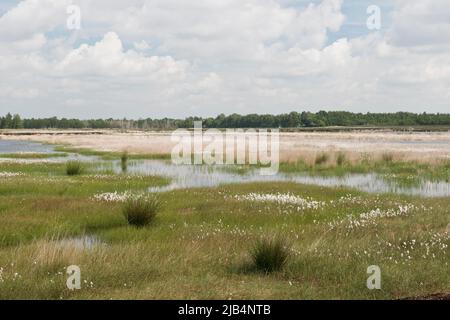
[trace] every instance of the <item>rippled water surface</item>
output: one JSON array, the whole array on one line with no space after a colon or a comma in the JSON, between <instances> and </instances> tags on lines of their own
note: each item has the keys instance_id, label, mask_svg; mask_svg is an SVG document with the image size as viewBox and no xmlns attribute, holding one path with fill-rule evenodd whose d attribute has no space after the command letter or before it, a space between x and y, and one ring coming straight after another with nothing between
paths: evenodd
<instances>
[{"instance_id":1,"label":"rippled water surface","mask_svg":"<svg viewBox=\"0 0 450 320\"><path fill-rule=\"evenodd\" d=\"M82 237L69 238L58 240L57 243L60 246L66 248L75 248L81 250L91 250L96 248L97 247L104 245L105 244L101 241L95 236L80 236Z\"/></svg>"},{"instance_id":2,"label":"rippled water surface","mask_svg":"<svg viewBox=\"0 0 450 320\"><path fill-rule=\"evenodd\" d=\"M89 157L73 153L67 153L55 151L54 145L45 144L36 142L25 141L7 140L0 140L0 154L32 153L41 154L65 154L68 156L60 157L54 157L43 160L49 162L64 162L70 160L91 161L97 159L97 157ZM14 161L19 162L42 162L42 159L14 159ZM8 158L2 158L1 161L8 161Z\"/></svg>"},{"instance_id":3,"label":"rippled water surface","mask_svg":"<svg viewBox=\"0 0 450 320\"><path fill-rule=\"evenodd\" d=\"M23 153L47 153L45 154L52 153L56 153L54 150L54 146L40 143L24 141L2 140L0 140L0 154Z\"/></svg>"},{"instance_id":4,"label":"rippled water surface","mask_svg":"<svg viewBox=\"0 0 450 320\"><path fill-rule=\"evenodd\" d=\"M152 160L143 160L130 163L129 172L134 173L165 176L172 178L172 183L168 186L151 189L151 191L165 191L182 188L203 187L213 187L226 184L257 182L281 181L332 187L344 186L371 193L392 193L419 196L434 197L441 197L450 196L450 183L444 182L435 182L425 181L414 186L402 186L377 174L351 174L340 177L334 177L312 176L305 174L287 174L281 173L271 176L264 176L260 175L259 170L252 170L244 174L240 174L229 172L220 167L196 166L176 166L168 162Z\"/></svg>"},{"instance_id":5,"label":"rippled water surface","mask_svg":"<svg viewBox=\"0 0 450 320\"><path fill-rule=\"evenodd\" d=\"M185 188L204 187L213 187L226 184L234 184L256 182L282 181L331 187L344 186L371 193L393 193L417 196L436 197L443 197L450 196L450 182L438 182L424 181L411 186L404 186L377 174L351 174L340 177L331 177L313 176L305 174L287 174L281 173L271 176L261 176L258 170L251 170L243 174L236 173L223 167L174 165L168 161L152 160L134 160L129 162L128 173L133 174L158 175L173 179L170 185L151 189L150 191L159 192ZM34 152L45 153L55 152L52 146L33 142L13 141L0 140L0 153ZM71 154L67 157L46 159L45 161L58 162L64 162L71 158L77 158L83 161L99 161L98 157L90 157ZM121 171L119 161L104 161L100 167L111 168L117 172ZM23 162L43 160L27 160Z\"/></svg>"}]
</instances>

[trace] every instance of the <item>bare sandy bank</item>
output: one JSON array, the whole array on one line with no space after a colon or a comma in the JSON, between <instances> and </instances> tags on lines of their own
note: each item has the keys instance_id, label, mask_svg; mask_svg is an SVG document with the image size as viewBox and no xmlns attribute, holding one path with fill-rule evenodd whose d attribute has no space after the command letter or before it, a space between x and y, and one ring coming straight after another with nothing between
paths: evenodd
<instances>
[{"instance_id":1,"label":"bare sandy bank","mask_svg":"<svg viewBox=\"0 0 450 320\"><path fill-rule=\"evenodd\" d=\"M349 159L357 160L363 157L378 157L385 153L392 153L394 157L406 160L416 160L426 162L432 162L442 159L450 159L450 132L433 132L427 133L411 132L399 132L361 131L359 132L310 132L280 133L280 154L281 160L290 161L301 159L312 161L317 154L325 152L332 154L339 152L345 152ZM150 132L130 131L124 132L113 130L18 130L0 131L0 139L37 141L55 144L65 144L80 148L86 148L104 151L122 151L126 150L131 153L141 153L164 154L170 153L175 144L171 139L171 132Z\"/></svg>"}]
</instances>

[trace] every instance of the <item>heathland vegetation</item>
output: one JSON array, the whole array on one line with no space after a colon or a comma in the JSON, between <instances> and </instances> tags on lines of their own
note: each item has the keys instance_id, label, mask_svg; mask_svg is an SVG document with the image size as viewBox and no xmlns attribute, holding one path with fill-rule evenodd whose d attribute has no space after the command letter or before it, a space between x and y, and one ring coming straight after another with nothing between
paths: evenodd
<instances>
[{"instance_id":1,"label":"heathland vegetation","mask_svg":"<svg viewBox=\"0 0 450 320\"><path fill-rule=\"evenodd\" d=\"M23 119L18 115L13 115L9 113L5 116L0 118L0 129L17 129L21 128L28 129L80 129L84 128L95 129L160 129L192 128L195 121L203 121L203 128L304 128L338 126L366 127L375 126L450 126L450 114L435 114L425 113L419 114L403 112L393 113L355 113L340 111L321 111L316 113L308 112L292 112L287 114L273 115L268 114L264 115L252 114L246 115L232 114L227 116L222 114L214 118L191 117L184 119L172 119L168 118L154 119L149 118L136 120L122 119L97 119L85 120L60 118Z\"/></svg>"},{"instance_id":2,"label":"heathland vegetation","mask_svg":"<svg viewBox=\"0 0 450 320\"><path fill-rule=\"evenodd\" d=\"M196 299L200 298L219 299L333 299L344 298L387 299L447 294L450 290L448 258L450 204L448 198L431 199L387 194L373 195L340 187L332 188L285 183L256 183L206 188L175 190L154 195L150 198L133 198L153 186L164 186L168 181L162 178L109 172L97 172L94 165L88 166L78 175L66 175L66 164L6 162L0 165L0 299ZM82 290L68 290L66 286L66 268L72 264L81 267ZM369 290L366 286L367 270L373 264L382 269L382 290ZM100 193L125 194L129 197L103 197Z\"/></svg>"},{"instance_id":3,"label":"heathland vegetation","mask_svg":"<svg viewBox=\"0 0 450 320\"><path fill-rule=\"evenodd\" d=\"M449 217L450 205L448 196L431 198L383 193L371 194L342 187L326 187L284 182L246 183L206 188L188 188L156 193L148 190L167 186L171 181L167 178L129 173L136 159L155 159L152 155L137 155L125 153L70 149L66 147L61 150L97 156L104 161L114 160L119 170L113 171L103 164L70 160L57 162L27 162L18 155L6 155L12 159L0 163L0 275L0 298L7 299L153 299L194 299L199 298L222 299L334 299L343 298L384 299L429 296L435 294L447 295L450 291L448 258L450 241ZM345 153L318 153L313 162L282 163L280 169L285 172L333 175L355 172L374 172L410 183L410 177L428 180L449 181L450 167L444 163L433 166L399 161L386 152L377 160L364 159L352 164ZM66 286L66 270L72 264L81 268L82 288L71 292ZM366 285L368 266L378 265L382 272L382 290L369 290Z\"/></svg>"},{"instance_id":4,"label":"heathland vegetation","mask_svg":"<svg viewBox=\"0 0 450 320\"><path fill-rule=\"evenodd\" d=\"M139 154L123 151L101 151L64 145L55 148L56 154L10 153L0 156L0 299L304 299L389 299L446 296L450 293L449 253L450 237L450 201L448 196L408 195L391 191L371 193L339 186L308 185L286 181L249 182L236 179L227 185L169 188L178 182L175 176L156 176L133 170L143 161L157 161L158 167L169 162L170 154ZM385 150L382 144L383 151L375 157L364 154L357 158L343 150L328 151L320 150L310 155L304 152L298 160L280 163L281 174L333 177L351 174L375 174L401 187L447 185L450 180L450 164L446 158L427 163L402 159ZM73 265L80 266L82 280L81 289L72 291L66 287L67 267ZM381 290L367 289L368 267L375 265L381 269ZM253 168L247 166L233 166L234 173L245 175ZM183 179L199 179L201 170L197 170L195 176L181 174ZM212 179L217 179L216 173L225 174L206 167ZM88 139L98 139L99 135L87 135ZM84 157L91 157L92 161L79 162ZM166 175L165 170L156 173Z\"/></svg>"}]
</instances>

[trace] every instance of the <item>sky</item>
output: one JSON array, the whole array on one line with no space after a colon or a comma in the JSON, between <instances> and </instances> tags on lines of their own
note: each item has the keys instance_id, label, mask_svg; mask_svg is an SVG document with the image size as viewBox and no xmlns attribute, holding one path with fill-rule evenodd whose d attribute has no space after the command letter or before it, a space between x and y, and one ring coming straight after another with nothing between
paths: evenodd
<instances>
[{"instance_id":1,"label":"sky","mask_svg":"<svg viewBox=\"0 0 450 320\"><path fill-rule=\"evenodd\" d=\"M279 113L294 111L345 110L356 112L450 112L450 7L447 0L199 0L1 0L0 5L0 114L18 113L25 117L125 118L212 116L220 114ZM367 20L372 16L367 10L372 4L380 8L380 29L367 28ZM80 8L80 20L69 10L73 6ZM80 21L80 28L67 28L71 26Z\"/></svg>"}]
</instances>

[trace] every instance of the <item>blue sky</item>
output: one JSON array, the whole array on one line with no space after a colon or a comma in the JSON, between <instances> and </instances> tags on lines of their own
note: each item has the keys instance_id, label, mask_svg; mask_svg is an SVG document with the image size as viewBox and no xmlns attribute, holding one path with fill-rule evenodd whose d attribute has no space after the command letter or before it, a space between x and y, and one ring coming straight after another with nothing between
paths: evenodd
<instances>
[{"instance_id":1,"label":"blue sky","mask_svg":"<svg viewBox=\"0 0 450 320\"><path fill-rule=\"evenodd\" d=\"M330 42L340 38L345 37L351 38L363 35L369 32L366 26L367 16L366 10L371 5L376 5L381 8L383 15L383 21L382 28L387 28L391 23L390 15L394 7L392 0L344 0L342 8L342 13L346 16L346 20L339 31L339 32L330 34ZM322 1L294 0L286 0L285 3L291 5L295 5L299 7L307 6L310 3L319 3Z\"/></svg>"},{"instance_id":2,"label":"blue sky","mask_svg":"<svg viewBox=\"0 0 450 320\"><path fill-rule=\"evenodd\" d=\"M351 38L363 35L369 32L366 27L367 15L366 11L369 5L377 5L381 8L382 16L382 29L388 28L391 22L391 18L390 16L394 6L393 7L392 1L356 0L346 0L343 5L342 11L346 16L346 20L340 31L335 34L333 38L335 39L343 37Z\"/></svg>"},{"instance_id":3,"label":"blue sky","mask_svg":"<svg viewBox=\"0 0 450 320\"><path fill-rule=\"evenodd\" d=\"M20 1L12 0L4 0L0 2L0 15L2 15L8 11L8 10L17 5Z\"/></svg>"},{"instance_id":4,"label":"blue sky","mask_svg":"<svg viewBox=\"0 0 450 320\"><path fill-rule=\"evenodd\" d=\"M368 33L369 32L366 26L367 15L366 10L369 5L378 5L381 9L383 13L383 23L382 28L387 28L391 23L390 15L394 6L391 0L344 0L342 8L342 12L346 15L346 20L339 31L335 33L330 33L329 41L331 42L343 37L349 37L347 38L357 37ZM320 0L282 0L283 4L300 8L303 8L311 3L320 3ZM15 6L21 1L18 0L2 0L0 3L0 16L2 15ZM76 4L77 0L72 2ZM92 38L91 42L95 40Z\"/></svg>"},{"instance_id":5,"label":"blue sky","mask_svg":"<svg viewBox=\"0 0 450 320\"><path fill-rule=\"evenodd\" d=\"M19 8L19 1L5 0L0 2L0 112L18 112L25 116L104 117L181 117L193 115L212 116L222 113L276 113L293 111L346 110L360 112L405 111L422 112L448 112L450 97L450 9L447 0L318 0L216 0L197 2L176 0L23 0ZM71 3L80 5L82 29L68 31L66 9ZM378 5L381 9L381 30L370 31L366 26L368 5Z\"/></svg>"}]
</instances>

